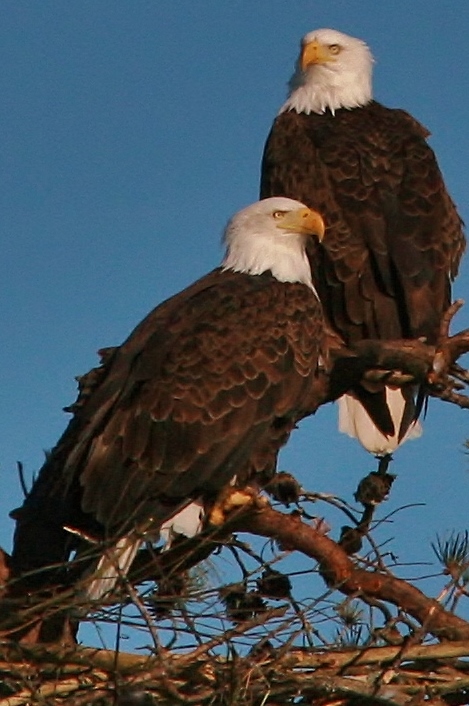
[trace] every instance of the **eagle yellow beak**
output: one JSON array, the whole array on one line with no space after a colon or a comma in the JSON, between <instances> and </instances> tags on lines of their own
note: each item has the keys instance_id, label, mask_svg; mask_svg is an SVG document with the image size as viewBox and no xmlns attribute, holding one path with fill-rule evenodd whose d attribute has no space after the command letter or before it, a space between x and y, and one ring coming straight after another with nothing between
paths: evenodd
<instances>
[{"instance_id":1,"label":"eagle yellow beak","mask_svg":"<svg viewBox=\"0 0 469 706\"><path fill-rule=\"evenodd\" d=\"M301 51L299 61L301 69L304 71L311 65L328 63L335 60L335 58L330 52L328 47L315 40L303 45Z\"/></svg>"},{"instance_id":2,"label":"eagle yellow beak","mask_svg":"<svg viewBox=\"0 0 469 706\"><path fill-rule=\"evenodd\" d=\"M290 211L283 213L281 220L277 225L281 229L307 235L315 235L320 242L323 239L325 231L325 225L323 219L319 213L311 209L305 207L299 209Z\"/></svg>"}]
</instances>

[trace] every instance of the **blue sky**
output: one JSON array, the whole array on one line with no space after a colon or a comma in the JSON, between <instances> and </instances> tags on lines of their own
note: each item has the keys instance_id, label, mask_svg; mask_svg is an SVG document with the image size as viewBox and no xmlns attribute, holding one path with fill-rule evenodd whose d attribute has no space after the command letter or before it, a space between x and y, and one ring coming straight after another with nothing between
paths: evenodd
<instances>
[{"instance_id":1,"label":"blue sky","mask_svg":"<svg viewBox=\"0 0 469 706\"><path fill-rule=\"evenodd\" d=\"M394 0L386 3L373 0L153 0L81 0L76 2L3 0L0 25L1 229L0 288L1 292L0 403L0 543L8 550L13 525L6 513L22 501L14 464L22 460L28 478L41 464L44 450L55 444L69 417L60 410L75 398L74 376L94 367L98 348L120 343L150 309L215 266L221 258L220 233L230 214L257 198L259 166L265 136L283 99L302 35L316 27L333 27L367 40L375 56L375 98L389 106L405 108L427 126L448 185L464 219L469 222L467 199L469 68L467 57L469 4L445 0ZM431 404L422 439L408 444L396 455L393 471L399 475L386 512L412 502L426 505L402 512L381 530L381 538L395 537L392 549L406 562L433 558L428 545L437 532L466 528L469 460L461 447L468 434L467 413L434 400ZM306 488L336 493L350 500L358 480L376 464L356 443L336 433L335 409L331 406L305 422L282 457L281 467L298 473ZM466 262L454 292L463 298L468 292L469 270ZM456 321L457 329L469 325L469 306ZM424 569L410 568L408 575L427 573Z\"/></svg>"}]
</instances>

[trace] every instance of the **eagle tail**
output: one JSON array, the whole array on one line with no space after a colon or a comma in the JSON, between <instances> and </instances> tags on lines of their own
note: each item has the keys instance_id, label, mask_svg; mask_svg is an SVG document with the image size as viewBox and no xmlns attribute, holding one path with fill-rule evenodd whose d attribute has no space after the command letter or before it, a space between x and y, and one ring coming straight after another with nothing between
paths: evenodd
<instances>
[{"instance_id":1,"label":"eagle tail","mask_svg":"<svg viewBox=\"0 0 469 706\"><path fill-rule=\"evenodd\" d=\"M405 441L419 437L422 433L422 427L417 418L422 404L415 400L419 398L418 391L415 387L409 388L394 388L386 386L385 391L385 401L393 426L393 433L383 433L372 419L368 412L361 402L352 394L343 395L339 400L339 430L358 440L366 450L375 455L380 456L392 453Z\"/></svg>"},{"instance_id":2,"label":"eagle tail","mask_svg":"<svg viewBox=\"0 0 469 706\"><path fill-rule=\"evenodd\" d=\"M139 532L135 531L129 533L120 539L101 556L97 567L93 572L91 581L85 589L86 599L92 601L97 601L113 590L119 578L127 576L139 548L143 541L146 529ZM204 505L201 499L197 499L182 508L162 524L157 535L163 543L163 549L167 551L177 536L193 537L201 531L204 515ZM148 535L149 540L152 535Z\"/></svg>"},{"instance_id":3,"label":"eagle tail","mask_svg":"<svg viewBox=\"0 0 469 706\"><path fill-rule=\"evenodd\" d=\"M94 601L98 601L113 590L119 578L127 575L134 560L142 541L141 535L133 532L119 539L116 544L107 550L100 559L97 568L93 571L92 580L85 589L85 593L87 600Z\"/></svg>"}]
</instances>

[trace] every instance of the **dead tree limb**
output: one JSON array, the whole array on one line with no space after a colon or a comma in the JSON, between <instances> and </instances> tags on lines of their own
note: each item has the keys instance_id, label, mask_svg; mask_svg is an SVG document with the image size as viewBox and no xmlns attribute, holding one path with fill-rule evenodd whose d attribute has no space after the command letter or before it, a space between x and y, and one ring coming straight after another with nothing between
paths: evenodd
<instances>
[{"instance_id":1,"label":"dead tree limb","mask_svg":"<svg viewBox=\"0 0 469 706\"><path fill-rule=\"evenodd\" d=\"M425 631L440 639L453 640L469 640L469 623L445 610L438 601L428 597L412 585L387 573L366 570L357 566L340 545L302 520L297 514L287 515L276 510L269 506L263 505L260 509L245 515L241 514L235 522L234 529L274 539L285 549L296 550L317 561L320 566L320 572L327 584L348 596L358 596L363 595L393 604L417 620Z\"/></svg>"}]
</instances>

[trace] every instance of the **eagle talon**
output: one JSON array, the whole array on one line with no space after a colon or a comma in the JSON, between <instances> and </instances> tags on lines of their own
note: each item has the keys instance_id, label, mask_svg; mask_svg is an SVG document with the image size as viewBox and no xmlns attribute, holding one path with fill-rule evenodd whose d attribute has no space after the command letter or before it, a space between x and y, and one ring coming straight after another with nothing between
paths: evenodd
<instances>
[{"instance_id":1,"label":"eagle talon","mask_svg":"<svg viewBox=\"0 0 469 706\"><path fill-rule=\"evenodd\" d=\"M217 527L222 525L228 520L230 515L237 510L246 509L251 506L254 509L260 509L269 504L268 499L264 496L258 494L258 491L251 487L247 487L242 489L230 488L222 492L217 499L210 513L208 520L209 524Z\"/></svg>"}]
</instances>

